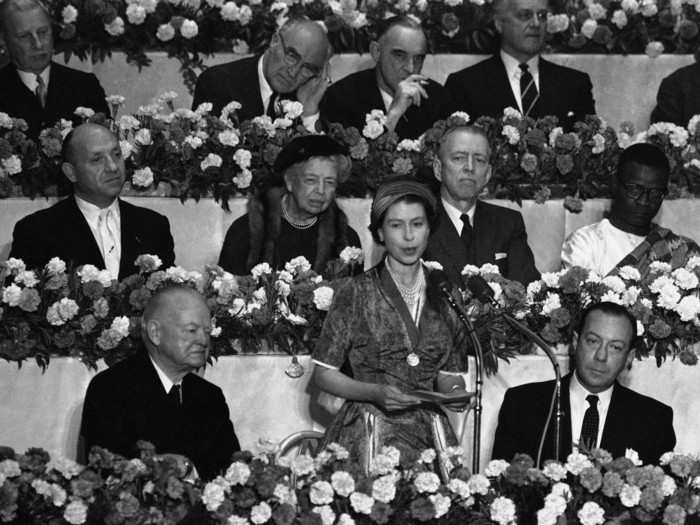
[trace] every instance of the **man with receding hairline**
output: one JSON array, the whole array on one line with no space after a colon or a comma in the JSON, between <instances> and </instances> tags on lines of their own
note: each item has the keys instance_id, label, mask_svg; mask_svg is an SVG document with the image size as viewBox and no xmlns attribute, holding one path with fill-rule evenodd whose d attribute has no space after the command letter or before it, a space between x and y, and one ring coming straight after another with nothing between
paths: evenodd
<instances>
[{"instance_id":1,"label":"man with receding hairline","mask_svg":"<svg viewBox=\"0 0 700 525\"><path fill-rule=\"evenodd\" d=\"M274 34L266 51L262 54L214 66L203 72L197 80L193 100L193 110L206 101L212 103L214 114L219 115L224 106L236 100L241 106L237 113L239 121L248 120L266 114L273 118L284 116L280 103L284 99L299 101L303 106L302 121L309 130L313 130L318 119L319 103L328 84L328 64L332 51L325 29L317 22L304 18L291 18Z\"/></svg>"},{"instance_id":2,"label":"man with receding hairline","mask_svg":"<svg viewBox=\"0 0 700 525\"><path fill-rule=\"evenodd\" d=\"M71 195L49 208L26 216L15 225L10 256L22 259L29 268L41 268L53 257L60 257L71 267L88 264L107 269L115 280L138 272L135 262L138 256L144 254L158 255L166 268L174 263L174 248L168 218L149 209L132 205L118 198L126 178L124 161L118 140L106 127L88 122L72 130L64 139L62 172L72 184L73 191Z\"/></svg>"},{"instance_id":3,"label":"man with receding hairline","mask_svg":"<svg viewBox=\"0 0 700 525\"><path fill-rule=\"evenodd\" d=\"M574 122L595 111L591 82L588 74L547 61L540 56L545 42L546 28L549 5L547 0L495 0L494 5L494 24L501 38L500 53L450 75L444 85L454 101L457 110L465 111L474 119L483 115L499 118L507 107L518 109L523 115L538 118L550 115L558 117L561 126L568 128Z\"/></svg>"},{"instance_id":4,"label":"man with receding hairline","mask_svg":"<svg viewBox=\"0 0 700 525\"><path fill-rule=\"evenodd\" d=\"M29 127L29 136L36 139L42 129L51 126L60 119L75 120L74 110L79 106L86 107L109 116L104 90L95 76L57 64L51 61L54 52L51 19L44 5L39 0L6 0L0 4L0 37L9 55L10 63L0 70L0 111L25 120Z\"/></svg>"},{"instance_id":5,"label":"man with receding hairline","mask_svg":"<svg viewBox=\"0 0 700 525\"><path fill-rule=\"evenodd\" d=\"M663 453L673 450L676 443L672 408L656 400L633 391L621 385L617 379L623 371L631 367L635 353L634 342L636 338L637 322L625 307L614 303L604 302L590 305L583 313L572 343L572 371L561 380L561 408L563 415L561 423L559 458L555 457L554 421L550 424L543 448L541 460L556 459L563 461L574 448L584 451L600 448L607 450L615 458L624 456L627 448L634 449L645 464L656 464ZM500 410L492 458L510 461L516 453L525 453L536 459L542 433L548 413L554 385L553 381L524 384L507 390Z\"/></svg>"},{"instance_id":6,"label":"man with receding hairline","mask_svg":"<svg viewBox=\"0 0 700 525\"><path fill-rule=\"evenodd\" d=\"M363 70L346 76L329 87L321 103L321 118L326 123L339 123L347 127L352 126L362 131L366 123L365 116L373 110L383 110L386 114L386 128L397 133L400 139L416 139L438 120L446 118L451 113L452 105L448 94L440 84L421 74L427 48L427 40L420 23L407 16L395 16L385 21L377 39L370 44L370 53L376 64L374 68Z\"/></svg>"},{"instance_id":7,"label":"man with receding hairline","mask_svg":"<svg viewBox=\"0 0 700 525\"><path fill-rule=\"evenodd\" d=\"M151 442L159 453L174 453L183 455L192 460L201 478L210 479L228 468L232 453L241 449L229 417L229 411L221 389L193 373L206 365L210 347L211 316L206 301L196 290L183 286L170 285L157 291L145 308L141 325L143 345L135 354L95 376L87 389L83 411L81 435L88 450L93 446L100 446L130 458L138 454L136 443L140 440Z\"/></svg>"},{"instance_id":8,"label":"man with receding hairline","mask_svg":"<svg viewBox=\"0 0 700 525\"><path fill-rule=\"evenodd\" d=\"M490 179L492 171L490 160L491 151L486 131L478 126L457 126L447 130L441 138L434 160L433 169L435 177L440 183L440 200L438 208L438 226L432 234L424 258L440 262L449 278L456 284L462 285L461 271L468 264L479 266L488 263L497 265L503 276L526 284L539 278L532 253L527 242L527 235L521 214L516 211L479 200L479 196Z\"/></svg>"}]
</instances>

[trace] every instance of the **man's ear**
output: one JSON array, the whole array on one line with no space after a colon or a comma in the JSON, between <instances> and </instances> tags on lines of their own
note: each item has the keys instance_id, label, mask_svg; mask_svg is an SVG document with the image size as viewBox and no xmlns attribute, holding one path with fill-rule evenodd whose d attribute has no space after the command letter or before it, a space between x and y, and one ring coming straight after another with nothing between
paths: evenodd
<instances>
[{"instance_id":1,"label":"man's ear","mask_svg":"<svg viewBox=\"0 0 700 525\"><path fill-rule=\"evenodd\" d=\"M502 36L502 25L503 25L500 14L496 13L493 18L494 25L498 34Z\"/></svg>"},{"instance_id":2,"label":"man's ear","mask_svg":"<svg viewBox=\"0 0 700 525\"><path fill-rule=\"evenodd\" d=\"M441 161L437 155L435 155L433 159L433 173L435 177L438 181L442 182L442 178L441 173L442 165Z\"/></svg>"},{"instance_id":3,"label":"man's ear","mask_svg":"<svg viewBox=\"0 0 700 525\"><path fill-rule=\"evenodd\" d=\"M575 330L572 335L572 339L569 351L570 355L573 356L575 355L579 340L579 335Z\"/></svg>"},{"instance_id":4,"label":"man's ear","mask_svg":"<svg viewBox=\"0 0 700 525\"><path fill-rule=\"evenodd\" d=\"M486 185L489 181L492 175L493 169L492 171L492 166L493 165L489 164L485 177L485 181L484 185Z\"/></svg>"},{"instance_id":5,"label":"man's ear","mask_svg":"<svg viewBox=\"0 0 700 525\"><path fill-rule=\"evenodd\" d=\"M66 178L71 182L74 183L77 181L77 177L75 173L75 169L73 165L68 162L62 162L61 169Z\"/></svg>"},{"instance_id":6,"label":"man's ear","mask_svg":"<svg viewBox=\"0 0 700 525\"><path fill-rule=\"evenodd\" d=\"M146 336L151 343L156 346L160 345L161 340L161 336L160 323L156 320L151 320L147 321L145 329Z\"/></svg>"},{"instance_id":7,"label":"man's ear","mask_svg":"<svg viewBox=\"0 0 700 525\"><path fill-rule=\"evenodd\" d=\"M370 55L376 64L379 60L381 53L381 46L379 42L375 40L372 40L369 47Z\"/></svg>"},{"instance_id":8,"label":"man's ear","mask_svg":"<svg viewBox=\"0 0 700 525\"><path fill-rule=\"evenodd\" d=\"M635 348L629 348L628 353L626 361L626 369L631 370L634 359L636 352Z\"/></svg>"}]
</instances>

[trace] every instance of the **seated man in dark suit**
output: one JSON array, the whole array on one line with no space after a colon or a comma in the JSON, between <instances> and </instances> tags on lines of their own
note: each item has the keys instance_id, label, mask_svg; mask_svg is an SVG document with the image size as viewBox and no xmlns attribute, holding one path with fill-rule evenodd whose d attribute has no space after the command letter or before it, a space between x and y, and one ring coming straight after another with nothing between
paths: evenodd
<instances>
[{"instance_id":1,"label":"seated man in dark suit","mask_svg":"<svg viewBox=\"0 0 700 525\"><path fill-rule=\"evenodd\" d=\"M545 38L548 0L495 0L493 5L495 26L501 37L501 49L499 53L481 62L450 75L444 85L453 98L457 110L465 111L474 119L482 115L501 117L506 106L519 109L523 115L535 118L551 115L558 117L561 124L566 127L587 115L595 113L591 82L588 74L552 63L540 57Z\"/></svg>"},{"instance_id":2,"label":"seated man in dark suit","mask_svg":"<svg viewBox=\"0 0 700 525\"><path fill-rule=\"evenodd\" d=\"M154 444L157 452L182 454L192 460L200 476L210 480L229 466L232 454L240 448L221 389L192 372L204 366L209 355L211 322L210 311L203 297L195 289L171 285L156 292L144 310L142 325L143 348L130 357L97 374L91 381L87 389L83 411L81 433L88 451L93 446L100 446L126 457L138 455L137 441L144 440Z\"/></svg>"},{"instance_id":3,"label":"seated man in dark suit","mask_svg":"<svg viewBox=\"0 0 700 525\"><path fill-rule=\"evenodd\" d=\"M197 80L193 100L193 109L203 102L213 103L213 113L218 115L225 106L234 100L242 105L237 114L240 122L265 114L273 118L282 116L279 102L283 99L298 100L304 107L302 119L308 129L313 130L318 119L318 106L328 84L328 61L331 55L331 48L324 28L316 22L303 18L292 18L284 24L272 38L269 46L262 56L257 55L211 67L202 73Z\"/></svg>"},{"instance_id":4,"label":"seated man in dark suit","mask_svg":"<svg viewBox=\"0 0 700 525\"><path fill-rule=\"evenodd\" d=\"M586 450L602 448L611 453L614 458L624 456L627 448L635 449L644 463L656 463L663 453L673 450L676 440L672 422L673 414L671 407L624 387L617 382L619 374L633 363L637 321L623 306L614 303L602 302L590 306L584 313L573 342L575 363L573 372L563 378L561 390L562 416L559 460L565 461L574 446ZM535 458L549 409L554 381L527 384L512 388L507 391L500 411L492 458L511 460L516 453L526 453ZM554 458L554 420L552 420L544 443L542 461Z\"/></svg>"},{"instance_id":5,"label":"seated man in dark suit","mask_svg":"<svg viewBox=\"0 0 700 525\"><path fill-rule=\"evenodd\" d=\"M42 129L51 126L62 118L70 120L76 119L74 112L77 107L86 107L109 116L104 90L95 76L60 65L51 61L54 52L51 19L44 6L38 0L9 0L2 3L0 9L0 28L1 34L11 62L0 70L0 111L7 113L12 117L25 119L29 127L28 136L37 138Z\"/></svg>"},{"instance_id":6,"label":"seated man in dark suit","mask_svg":"<svg viewBox=\"0 0 700 525\"><path fill-rule=\"evenodd\" d=\"M366 123L365 116L373 110L379 109L386 112L386 128L397 133L400 138L415 139L432 126L435 121L446 118L450 114L452 107L447 92L440 84L422 75L421 71L427 50L427 40L420 24L407 16L395 16L385 21L376 41L370 43L370 53L376 63L375 67L348 75L329 87L321 103L321 117L324 122L335 122L362 130Z\"/></svg>"},{"instance_id":7,"label":"seated man in dark suit","mask_svg":"<svg viewBox=\"0 0 700 525\"><path fill-rule=\"evenodd\" d=\"M166 268L174 264L174 249L168 218L148 209L132 205L118 198L125 181L125 166L118 140L108 129L100 125L89 123L79 126L68 134L63 143L63 172L73 185L73 194L49 208L31 214L17 222L14 229L10 257L21 258L29 268L41 268L53 257L60 257L72 268L87 263L109 271L114 279L121 279L139 271L134 263L140 254L158 255Z\"/></svg>"},{"instance_id":8,"label":"seated man in dark suit","mask_svg":"<svg viewBox=\"0 0 700 525\"><path fill-rule=\"evenodd\" d=\"M678 69L662 80L657 93L657 104L651 115L651 122L671 122L683 127L686 127L693 116L700 113L700 63L695 63Z\"/></svg>"},{"instance_id":9,"label":"seated man in dark suit","mask_svg":"<svg viewBox=\"0 0 700 525\"><path fill-rule=\"evenodd\" d=\"M539 278L532 253L527 242L527 235L521 214L513 210L481 201L478 197L491 177L490 146L484 129L474 126L460 126L448 129L441 139L434 161L434 175L440 182L441 200L438 207L438 226L431 235L424 259L439 261L452 282L462 285L461 272L466 264L481 266L486 263L496 264L503 276L526 284Z\"/></svg>"},{"instance_id":10,"label":"seated man in dark suit","mask_svg":"<svg viewBox=\"0 0 700 525\"><path fill-rule=\"evenodd\" d=\"M260 195L252 195L248 204L248 212L233 223L227 232L219 260L219 266L236 275L246 274L258 263L267 262L275 269L283 269L287 261L298 256L305 256L315 272L322 273L329 261L337 257L345 247L361 247L357 234L348 224L346 216L335 202L336 186L350 174L350 160L344 147L325 135L305 135L294 139L277 155L274 170L284 181L284 187L274 186Z\"/></svg>"}]
</instances>

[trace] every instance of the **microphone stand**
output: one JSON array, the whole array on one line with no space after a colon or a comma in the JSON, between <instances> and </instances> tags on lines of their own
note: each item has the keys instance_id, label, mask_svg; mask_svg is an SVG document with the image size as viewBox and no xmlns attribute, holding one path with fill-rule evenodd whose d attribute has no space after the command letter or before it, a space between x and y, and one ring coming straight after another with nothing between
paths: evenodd
<instances>
[{"instance_id":1,"label":"microphone stand","mask_svg":"<svg viewBox=\"0 0 700 525\"><path fill-rule=\"evenodd\" d=\"M560 461L561 422L563 414L561 408L561 374L559 365L556 357L547 343L537 334L507 313L502 312L502 316L509 325L522 333L544 351L552 364L555 374L555 390L553 396L555 415L555 422L554 429L555 435L554 450L555 460ZM551 423L553 405L550 402L550 408L546 422L541 435L536 462L536 467L540 468L542 452L548 428Z\"/></svg>"},{"instance_id":2,"label":"microphone stand","mask_svg":"<svg viewBox=\"0 0 700 525\"><path fill-rule=\"evenodd\" d=\"M473 438L472 469L473 474L479 472L480 461L481 423L482 409L483 365L483 350L472 323L464 310L456 301L448 289L441 287L439 288L450 305L457 314L461 322L466 328L472 343L474 350L476 366L475 397ZM464 422L466 424L466 416Z\"/></svg>"},{"instance_id":3,"label":"microphone stand","mask_svg":"<svg viewBox=\"0 0 700 525\"><path fill-rule=\"evenodd\" d=\"M552 412L555 411L555 458L558 462L560 458L561 424L562 417L561 404L561 374L559 365L554 354L548 344L537 334L506 312L501 309L500 314L508 324L523 334L543 350L552 364L555 374L555 387L549 410L540 440L536 462L536 468L540 467L543 448L552 417ZM486 281L481 276L471 276L468 281L467 285L472 294L483 303L488 303L498 309L500 306L493 296L493 291Z\"/></svg>"}]
</instances>

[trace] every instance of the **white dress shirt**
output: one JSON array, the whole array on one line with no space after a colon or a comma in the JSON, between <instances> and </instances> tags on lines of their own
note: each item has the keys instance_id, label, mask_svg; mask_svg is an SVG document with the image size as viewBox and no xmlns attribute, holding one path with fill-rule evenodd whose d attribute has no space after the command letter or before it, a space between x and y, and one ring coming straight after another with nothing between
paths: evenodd
<instances>
[{"instance_id":1,"label":"white dress shirt","mask_svg":"<svg viewBox=\"0 0 700 525\"><path fill-rule=\"evenodd\" d=\"M263 105L264 114L267 114L269 104L274 92L265 77L263 69L263 56L262 55L259 60L257 69L260 88L260 92ZM318 112L309 116L302 116L302 123L307 130L313 133L316 133L316 124L321 114ZM280 94L278 101L285 98L285 94Z\"/></svg>"},{"instance_id":2,"label":"white dress shirt","mask_svg":"<svg viewBox=\"0 0 700 525\"><path fill-rule=\"evenodd\" d=\"M597 409L599 416L599 421L596 447L600 447L601 442L606 419L610 404L613 388L612 386L601 392L594 394L586 390L580 383L575 372L572 375L569 388L572 439L574 444L578 443L581 433L584 415L590 405L586 398L589 395L598 395L598 400Z\"/></svg>"},{"instance_id":3,"label":"white dress shirt","mask_svg":"<svg viewBox=\"0 0 700 525\"><path fill-rule=\"evenodd\" d=\"M17 72L21 80L25 85L32 93L36 93L38 82L35 73L30 72L22 71L18 69ZM44 82L44 83L48 92L49 81L50 75L50 64L39 74Z\"/></svg>"},{"instance_id":4,"label":"white dress shirt","mask_svg":"<svg viewBox=\"0 0 700 525\"><path fill-rule=\"evenodd\" d=\"M173 386L180 385L180 401L182 404L182 379L179 383L174 383L157 364L149 354L149 358L155 369L164 389L168 395L173 387Z\"/></svg>"},{"instance_id":5,"label":"white dress shirt","mask_svg":"<svg viewBox=\"0 0 700 525\"><path fill-rule=\"evenodd\" d=\"M507 76L516 102L521 113L523 112L520 88L520 79L522 75L522 71L519 66L520 62L501 49L500 55L506 70ZM540 93L539 70L539 54L526 62L537 88Z\"/></svg>"},{"instance_id":6,"label":"white dress shirt","mask_svg":"<svg viewBox=\"0 0 700 525\"><path fill-rule=\"evenodd\" d=\"M464 224L461 218L462 212L443 198L441 199L444 210L457 231L458 235L461 236L462 231ZM465 213L469 218L472 228L474 228L474 222L475 204Z\"/></svg>"},{"instance_id":7,"label":"white dress shirt","mask_svg":"<svg viewBox=\"0 0 700 525\"><path fill-rule=\"evenodd\" d=\"M604 219L599 222L585 226L573 232L566 240L562 246L561 256L562 264L565 269L575 266L579 266L595 272L601 276L605 276L628 254L641 244L645 237L625 232L612 225L608 219Z\"/></svg>"},{"instance_id":8,"label":"white dress shirt","mask_svg":"<svg viewBox=\"0 0 700 525\"><path fill-rule=\"evenodd\" d=\"M122 250L121 243L121 229L120 212L118 199L116 199L106 208L101 208L75 195L76 204L85 218L96 241L104 260L107 270L109 270L113 279L118 279L120 258ZM112 233L111 239L108 239L107 230L101 222L101 215L103 216L110 211L109 229Z\"/></svg>"}]
</instances>

